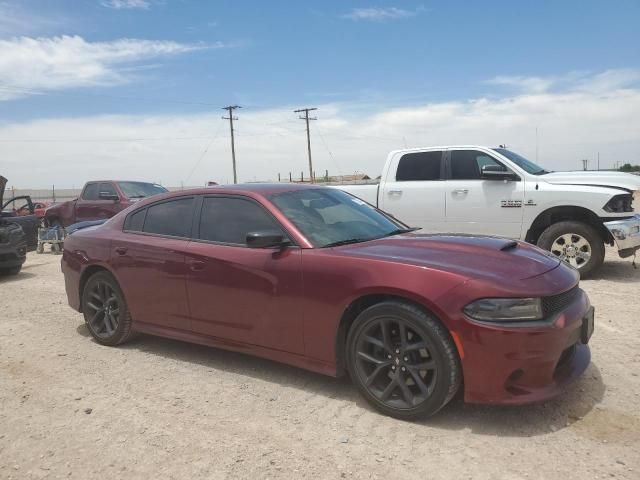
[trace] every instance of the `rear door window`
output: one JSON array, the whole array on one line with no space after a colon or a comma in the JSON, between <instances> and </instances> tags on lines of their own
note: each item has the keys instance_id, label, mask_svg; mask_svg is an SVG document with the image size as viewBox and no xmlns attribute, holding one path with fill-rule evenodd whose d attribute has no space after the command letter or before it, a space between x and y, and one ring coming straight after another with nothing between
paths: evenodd
<instances>
[{"instance_id":1,"label":"rear door window","mask_svg":"<svg viewBox=\"0 0 640 480\"><path fill-rule=\"evenodd\" d=\"M422 181L439 180L441 177L442 155L442 151L430 151L428 152L417 152L404 154L400 159L396 174L396 181Z\"/></svg>"},{"instance_id":2,"label":"rear door window","mask_svg":"<svg viewBox=\"0 0 640 480\"><path fill-rule=\"evenodd\" d=\"M98 200L99 198L99 184L97 183L89 183L91 184L87 184L82 194L82 199L85 200Z\"/></svg>"},{"instance_id":3,"label":"rear door window","mask_svg":"<svg viewBox=\"0 0 640 480\"><path fill-rule=\"evenodd\" d=\"M153 205L148 207L144 221L143 232L176 237L189 238L191 234L191 230L194 206L194 197L189 197L168 201Z\"/></svg>"}]
</instances>

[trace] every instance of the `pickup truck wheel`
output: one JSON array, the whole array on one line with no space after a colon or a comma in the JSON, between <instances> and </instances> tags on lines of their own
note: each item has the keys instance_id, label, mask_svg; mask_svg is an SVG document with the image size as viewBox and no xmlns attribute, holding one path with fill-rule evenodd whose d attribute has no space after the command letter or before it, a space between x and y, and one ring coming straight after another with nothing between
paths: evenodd
<instances>
[{"instance_id":1,"label":"pickup truck wheel","mask_svg":"<svg viewBox=\"0 0 640 480\"><path fill-rule=\"evenodd\" d=\"M461 385L461 368L456 348L448 332L438 320L415 306L397 301L389 301L372 306L361 313L354 322L348 334L346 350L347 366L351 377L362 394L376 409L388 415L403 419L415 419L433 415L449 402Z\"/></svg>"},{"instance_id":2,"label":"pickup truck wheel","mask_svg":"<svg viewBox=\"0 0 640 480\"><path fill-rule=\"evenodd\" d=\"M89 278L84 288L82 296L82 308L87 326L94 339L102 345L114 346L126 342L132 335L132 322L125 298L115 278L109 272L97 272Z\"/></svg>"},{"instance_id":3,"label":"pickup truck wheel","mask_svg":"<svg viewBox=\"0 0 640 480\"><path fill-rule=\"evenodd\" d=\"M582 279L586 277L603 264L605 252L604 243L598 232L590 225L575 221L563 221L550 226L541 234L536 245L549 251L578 270Z\"/></svg>"}]
</instances>

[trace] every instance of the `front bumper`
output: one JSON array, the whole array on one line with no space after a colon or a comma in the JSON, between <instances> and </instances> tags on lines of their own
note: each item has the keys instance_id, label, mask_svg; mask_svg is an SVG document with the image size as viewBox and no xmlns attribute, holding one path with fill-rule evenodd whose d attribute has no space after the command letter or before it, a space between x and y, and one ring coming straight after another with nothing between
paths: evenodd
<instances>
[{"instance_id":1,"label":"front bumper","mask_svg":"<svg viewBox=\"0 0 640 480\"><path fill-rule=\"evenodd\" d=\"M624 258L633 255L640 247L640 213L633 216L622 220L618 220L604 223L605 227L609 230L613 237L619 252L620 257Z\"/></svg>"},{"instance_id":2,"label":"front bumper","mask_svg":"<svg viewBox=\"0 0 640 480\"><path fill-rule=\"evenodd\" d=\"M589 347L581 341L583 320L590 312L590 304L586 294L580 290L580 295L564 310L556 314L543 326L507 328L496 325L481 325L474 322L462 339L465 356L463 363L465 383L465 401L472 403L514 405L545 401L561 393L566 386L580 376L588 367L591 357Z\"/></svg>"},{"instance_id":3,"label":"front bumper","mask_svg":"<svg viewBox=\"0 0 640 480\"><path fill-rule=\"evenodd\" d=\"M8 245L0 247L0 269L17 267L21 265L25 262L26 258L26 253L27 249L26 244L22 243L16 246L10 246Z\"/></svg>"}]
</instances>

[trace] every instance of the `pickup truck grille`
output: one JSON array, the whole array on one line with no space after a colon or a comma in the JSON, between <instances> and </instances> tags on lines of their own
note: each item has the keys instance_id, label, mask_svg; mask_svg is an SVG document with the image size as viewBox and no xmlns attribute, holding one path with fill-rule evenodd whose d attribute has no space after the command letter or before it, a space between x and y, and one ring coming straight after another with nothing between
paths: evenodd
<instances>
[{"instance_id":1,"label":"pickup truck grille","mask_svg":"<svg viewBox=\"0 0 640 480\"><path fill-rule=\"evenodd\" d=\"M563 293L554 296L544 297L542 300L543 315L546 317L550 316L563 310L575 300L579 296L582 291L577 285L575 287Z\"/></svg>"}]
</instances>

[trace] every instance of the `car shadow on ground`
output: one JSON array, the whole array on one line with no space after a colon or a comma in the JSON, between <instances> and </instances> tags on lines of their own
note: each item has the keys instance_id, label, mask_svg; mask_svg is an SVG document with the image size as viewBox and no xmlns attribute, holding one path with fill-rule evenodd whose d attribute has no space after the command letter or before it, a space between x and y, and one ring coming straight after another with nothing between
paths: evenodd
<instances>
[{"instance_id":1,"label":"car shadow on ground","mask_svg":"<svg viewBox=\"0 0 640 480\"><path fill-rule=\"evenodd\" d=\"M597 365L592 362L586 372L561 395L555 399L541 404L513 407L488 406L465 404L460 393L446 407L433 417L416 422L430 428L449 430L469 430L476 434L524 437L547 434L563 429L581 421L603 399L606 388ZM147 335L141 335L131 342L117 348L136 350L181 362L204 366L208 369L222 371L278 384L335 399L352 403L371 412L376 412L360 395L347 376L336 379L275 362L239 353ZM90 337L87 327L83 324L76 329L81 336Z\"/></svg>"},{"instance_id":2,"label":"car shadow on ground","mask_svg":"<svg viewBox=\"0 0 640 480\"><path fill-rule=\"evenodd\" d=\"M35 276L35 274L29 272L21 271L19 274L15 275L0 275L0 284L7 283L15 282L28 279Z\"/></svg>"},{"instance_id":3,"label":"car shadow on ground","mask_svg":"<svg viewBox=\"0 0 640 480\"><path fill-rule=\"evenodd\" d=\"M628 260L607 261L596 271L587 280L596 280L609 281L617 283L635 283L640 281L640 258L638 258L635 269L632 262Z\"/></svg>"}]
</instances>

